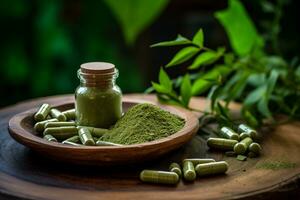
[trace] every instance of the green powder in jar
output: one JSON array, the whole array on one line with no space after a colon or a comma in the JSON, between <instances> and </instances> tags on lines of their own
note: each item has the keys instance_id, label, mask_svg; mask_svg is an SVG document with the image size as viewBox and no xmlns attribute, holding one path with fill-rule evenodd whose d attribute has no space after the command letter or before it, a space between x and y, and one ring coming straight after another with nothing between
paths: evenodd
<instances>
[{"instance_id":1,"label":"green powder in jar","mask_svg":"<svg viewBox=\"0 0 300 200\"><path fill-rule=\"evenodd\" d=\"M101 140L119 144L137 144L151 141L163 138L173 134L177 132L182 129L185 123L184 119L167 111L163 110L157 106L150 104L139 104L129 109L106 134L101 137Z\"/></svg>"}]
</instances>

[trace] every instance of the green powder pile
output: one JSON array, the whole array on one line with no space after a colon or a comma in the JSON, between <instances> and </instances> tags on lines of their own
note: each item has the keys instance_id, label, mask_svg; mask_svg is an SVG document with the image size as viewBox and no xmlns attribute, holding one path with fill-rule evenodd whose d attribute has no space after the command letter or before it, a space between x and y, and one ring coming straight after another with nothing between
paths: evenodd
<instances>
[{"instance_id":1,"label":"green powder pile","mask_svg":"<svg viewBox=\"0 0 300 200\"><path fill-rule=\"evenodd\" d=\"M139 104L129 109L106 134L101 137L101 140L115 143L120 144L137 144L151 141L163 138L173 134L177 132L182 129L185 123L184 119L169 112L163 110L157 106L149 104Z\"/></svg>"}]
</instances>

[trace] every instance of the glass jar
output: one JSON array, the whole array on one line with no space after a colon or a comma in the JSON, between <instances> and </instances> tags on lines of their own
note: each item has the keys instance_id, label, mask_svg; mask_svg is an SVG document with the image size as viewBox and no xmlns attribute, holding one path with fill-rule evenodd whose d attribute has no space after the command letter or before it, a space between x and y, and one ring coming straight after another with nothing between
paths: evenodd
<instances>
[{"instance_id":1,"label":"glass jar","mask_svg":"<svg viewBox=\"0 0 300 200\"><path fill-rule=\"evenodd\" d=\"M76 119L77 125L82 126L89 126L101 128L108 128L112 125L121 117L122 113L122 94L120 88L116 85L115 81L118 76L118 71L113 64L109 63L99 62L93 62L87 63L81 65L78 71L78 77L80 80L80 86L76 89L75 96L75 101Z\"/></svg>"}]
</instances>

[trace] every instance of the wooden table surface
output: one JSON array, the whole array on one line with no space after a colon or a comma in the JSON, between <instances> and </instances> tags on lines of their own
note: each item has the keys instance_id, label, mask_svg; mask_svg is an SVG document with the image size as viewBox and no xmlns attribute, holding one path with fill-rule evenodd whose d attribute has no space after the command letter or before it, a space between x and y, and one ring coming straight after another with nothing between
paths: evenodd
<instances>
[{"instance_id":1,"label":"wooden table surface","mask_svg":"<svg viewBox=\"0 0 300 200\"><path fill-rule=\"evenodd\" d=\"M234 198L251 199L279 199L283 198L296 199L300 197L300 121L278 126L274 131L265 134L262 142L263 156L242 162L230 157L226 157L223 153L209 150L204 139L197 135L188 143L177 150L151 162L127 166L103 167L89 167L78 166L52 161L41 155L14 141L9 135L7 128L8 121L13 115L39 105L43 102L56 103L66 99L73 99L71 95L50 97L26 101L0 110L0 199L70 199L74 200L93 199L187 199L230 199ZM147 184L140 182L138 178L139 172L143 169L167 170L170 163L174 161L179 162L188 157L211 157L217 160L226 160L230 166L227 175L199 178L193 183L182 181L176 186L170 186ZM191 103L192 108L204 108L205 101L200 98L194 98ZM134 94L127 97L156 101L154 96ZM270 164L274 169L270 169Z\"/></svg>"}]
</instances>

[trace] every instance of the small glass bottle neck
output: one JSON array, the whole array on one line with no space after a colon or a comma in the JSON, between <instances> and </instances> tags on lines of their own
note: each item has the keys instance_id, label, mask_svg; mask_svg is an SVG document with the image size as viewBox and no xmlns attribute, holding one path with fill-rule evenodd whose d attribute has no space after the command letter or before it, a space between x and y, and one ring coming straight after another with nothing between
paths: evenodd
<instances>
[{"instance_id":1,"label":"small glass bottle neck","mask_svg":"<svg viewBox=\"0 0 300 200\"><path fill-rule=\"evenodd\" d=\"M91 87L103 89L109 89L114 87L115 85L116 79L118 76L118 72L116 68L114 73L104 74L90 74L82 73L80 69L78 71L78 77L80 81L80 85L86 87Z\"/></svg>"}]
</instances>

